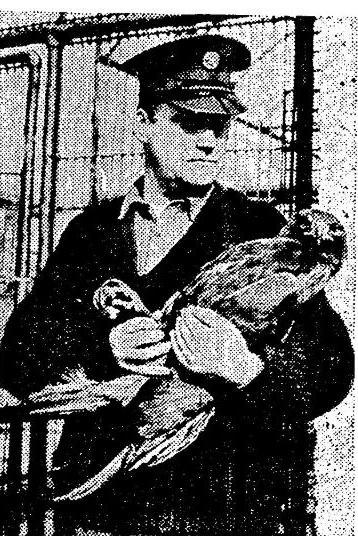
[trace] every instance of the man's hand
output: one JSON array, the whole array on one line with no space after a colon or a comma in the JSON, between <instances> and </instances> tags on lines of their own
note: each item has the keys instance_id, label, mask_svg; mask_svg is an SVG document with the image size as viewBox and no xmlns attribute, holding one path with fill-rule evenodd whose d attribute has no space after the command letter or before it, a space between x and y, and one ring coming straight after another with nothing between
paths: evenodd
<instances>
[{"instance_id":1,"label":"man's hand","mask_svg":"<svg viewBox=\"0 0 358 536\"><path fill-rule=\"evenodd\" d=\"M123 368L143 375L156 376L168 375L172 373L168 368L164 366L167 354L171 347L171 343L165 340L165 334L160 328L158 323L153 318L141 316L129 320L113 328L110 333L109 340L113 353L119 366Z\"/></svg>"},{"instance_id":2,"label":"man's hand","mask_svg":"<svg viewBox=\"0 0 358 536\"><path fill-rule=\"evenodd\" d=\"M195 373L221 377L236 384L242 388L252 381L263 369L264 365L260 358L249 351L245 340L238 329L230 322L220 315L211 310L197 306L189 306L182 310L176 322L175 328L171 333L172 346L179 362L186 368Z\"/></svg>"}]
</instances>

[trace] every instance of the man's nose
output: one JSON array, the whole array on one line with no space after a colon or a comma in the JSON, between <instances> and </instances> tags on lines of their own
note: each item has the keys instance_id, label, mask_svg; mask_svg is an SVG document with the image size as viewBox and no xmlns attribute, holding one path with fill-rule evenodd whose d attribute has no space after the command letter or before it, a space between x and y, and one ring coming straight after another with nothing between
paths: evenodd
<instances>
[{"instance_id":1,"label":"man's nose","mask_svg":"<svg viewBox=\"0 0 358 536\"><path fill-rule=\"evenodd\" d=\"M201 132L198 138L197 143L196 145L198 150L202 151L207 156L211 154L215 148L216 147L216 143L217 141L213 130L208 129L202 132Z\"/></svg>"}]
</instances>

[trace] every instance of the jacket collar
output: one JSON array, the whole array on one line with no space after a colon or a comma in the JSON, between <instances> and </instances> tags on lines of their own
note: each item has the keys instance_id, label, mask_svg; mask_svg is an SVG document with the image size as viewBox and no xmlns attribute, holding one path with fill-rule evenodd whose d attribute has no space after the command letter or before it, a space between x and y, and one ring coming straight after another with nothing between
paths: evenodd
<instances>
[{"instance_id":1,"label":"jacket collar","mask_svg":"<svg viewBox=\"0 0 358 536\"><path fill-rule=\"evenodd\" d=\"M167 207L175 203L183 206L183 210L186 210L191 221L193 221L202 208L208 200L215 186L211 187L207 194L203 197L188 197L169 200L163 197L158 203L156 200L146 200L144 194L144 177L140 177L125 196L122 203L119 215L120 220L124 219L129 212L133 210L141 210L145 213L152 219L157 219Z\"/></svg>"}]
</instances>

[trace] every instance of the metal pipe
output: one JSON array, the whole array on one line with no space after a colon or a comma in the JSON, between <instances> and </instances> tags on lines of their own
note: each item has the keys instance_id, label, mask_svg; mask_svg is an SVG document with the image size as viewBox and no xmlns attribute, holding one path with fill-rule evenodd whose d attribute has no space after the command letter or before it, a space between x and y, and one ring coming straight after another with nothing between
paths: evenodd
<instances>
[{"instance_id":1,"label":"metal pipe","mask_svg":"<svg viewBox=\"0 0 358 536\"><path fill-rule=\"evenodd\" d=\"M20 200L19 215L18 246L18 252L16 272L19 281L16 298L17 303L23 298L31 285L30 272L31 221L32 214L35 173L35 153L37 122L40 78L41 64L41 59L39 55L32 51L27 53L29 65L29 83L26 118L25 135L25 158L24 167L21 175L23 179L22 183Z\"/></svg>"},{"instance_id":2,"label":"metal pipe","mask_svg":"<svg viewBox=\"0 0 358 536\"><path fill-rule=\"evenodd\" d=\"M92 154L90 164L91 190L91 204L95 206L98 202L97 185L98 176L99 144L99 122L97 110L97 104L99 89L99 73L98 71L99 67L98 60L101 50L100 42L96 41L94 76L94 86L93 105L91 118L92 134Z\"/></svg>"},{"instance_id":3,"label":"metal pipe","mask_svg":"<svg viewBox=\"0 0 358 536\"><path fill-rule=\"evenodd\" d=\"M16 296L16 301L21 300L25 294L29 284L29 266L30 244L31 224L30 226L35 167L35 155L36 131L39 91L39 87L41 64L41 59L39 55L32 51L5 55L0 58L0 65L16 64L20 68L27 68L29 73L29 80L26 107L26 113L24 137L25 137L25 153L24 164L21 173L21 190L19 206L18 225L18 235L17 252L14 279L17 283Z\"/></svg>"},{"instance_id":4,"label":"metal pipe","mask_svg":"<svg viewBox=\"0 0 358 536\"><path fill-rule=\"evenodd\" d=\"M98 14L94 16L77 17L71 20L66 20L61 16L55 21L16 27L6 28L0 31L0 48L18 46L22 46L33 43L41 43L45 42L47 34L52 34L59 40L65 41L77 37L90 37L98 35L110 34L114 32L123 32L147 29L157 26L174 25L191 25L207 21L220 22L218 21L237 17L234 15L171 15L149 14L135 14L131 13L123 14L113 13L111 14Z\"/></svg>"},{"instance_id":5,"label":"metal pipe","mask_svg":"<svg viewBox=\"0 0 358 536\"><path fill-rule=\"evenodd\" d=\"M45 114L43 138L43 162L40 209L39 264L38 269L43 268L49 255L53 249L53 243L56 187L55 186L57 167L57 155L59 120L60 95L62 64L62 56L63 46L56 37L50 34L47 39L48 53L46 95L45 102Z\"/></svg>"},{"instance_id":6,"label":"metal pipe","mask_svg":"<svg viewBox=\"0 0 358 536\"><path fill-rule=\"evenodd\" d=\"M293 97L293 105L294 115L292 129L293 127L294 135L291 147L294 154L293 158L295 170L295 183L294 187L296 202L295 206L297 211L310 206L314 198L314 194L312 184L312 153L314 86L313 51L314 29L315 17L297 17L295 24L295 63Z\"/></svg>"}]
</instances>

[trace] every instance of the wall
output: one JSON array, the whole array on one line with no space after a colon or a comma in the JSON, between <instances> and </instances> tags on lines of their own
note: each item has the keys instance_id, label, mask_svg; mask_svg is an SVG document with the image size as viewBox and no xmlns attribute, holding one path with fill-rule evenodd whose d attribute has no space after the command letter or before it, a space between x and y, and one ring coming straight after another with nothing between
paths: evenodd
<instances>
[{"instance_id":1,"label":"wall","mask_svg":"<svg viewBox=\"0 0 358 536\"><path fill-rule=\"evenodd\" d=\"M319 206L323 209L335 214L345 226L348 237L348 257L343 268L332 282L327 290L327 294L333 306L342 316L350 332L352 340L354 336L356 296L356 246L357 158L357 40L358 34L357 19L349 18L322 18L316 22L315 29L317 33L315 41L315 86L320 89L316 99L317 111L316 118L318 130L314 139L314 147L319 149L316 153L314 178L319 190ZM318 536L349 536L354 534L354 501L353 418L354 400L352 391L346 399L332 411L317 419L314 424L317 432L316 460L315 467L316 476L317 522Z\"/></svg>"}]
</instances>

